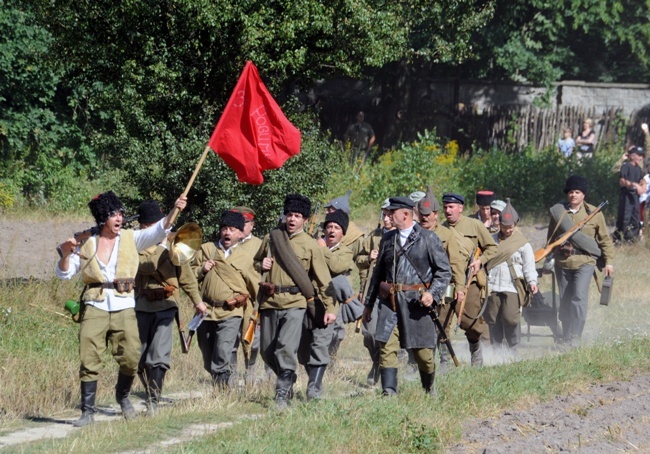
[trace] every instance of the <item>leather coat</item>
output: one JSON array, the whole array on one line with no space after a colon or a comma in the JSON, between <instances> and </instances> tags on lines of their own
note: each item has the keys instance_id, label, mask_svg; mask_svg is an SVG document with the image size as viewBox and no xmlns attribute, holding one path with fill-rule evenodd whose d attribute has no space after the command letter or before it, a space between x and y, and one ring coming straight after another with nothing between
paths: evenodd
<instances>
[{"instance_id":1,"label":"leather coat","mask_svg":"<svg viewBox=\"0 0 650 454\"><path fill-rule=\"evenodd\" d=\"M423 307L420 302L420 292L415 290L396 293L396 311L393 311L391 300L378 298L379 285L382 281L408 285L430 284L427 290L433 297L435 305L441 301L451 278L451 269L441 241L434 232L423 229L419 224L415 224L403 247L399 244L399 230L388 231L382 239L376 265L371 280L368 293L365 299L365 305L372 308L377 300L379 304L376 337L379 342L387 342L395 327L398 325L401 348L433 348L436 344L436 328L427 308Z\"/></svg>"}]
</instances>

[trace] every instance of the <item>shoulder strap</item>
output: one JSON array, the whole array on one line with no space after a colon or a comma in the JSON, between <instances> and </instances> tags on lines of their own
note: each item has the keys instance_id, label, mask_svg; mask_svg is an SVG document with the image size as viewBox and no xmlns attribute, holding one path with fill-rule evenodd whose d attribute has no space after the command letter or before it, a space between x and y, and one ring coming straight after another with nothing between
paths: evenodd
<instances>
[{"instance_id":1,"label":"shoulder strap","mask_svg":"<svg viewBox=\"0 0 650 454\"><path fill-rule=\"evenodd\" d=\"M315 297L314 287L307 273L298 259L290 244L287 232L283 229L271 229L270 236L271 244L274 250L273 251L276 261L282 268L292 279L300 289L301 293L308 299Z\"/></svg>"}]
</instances>

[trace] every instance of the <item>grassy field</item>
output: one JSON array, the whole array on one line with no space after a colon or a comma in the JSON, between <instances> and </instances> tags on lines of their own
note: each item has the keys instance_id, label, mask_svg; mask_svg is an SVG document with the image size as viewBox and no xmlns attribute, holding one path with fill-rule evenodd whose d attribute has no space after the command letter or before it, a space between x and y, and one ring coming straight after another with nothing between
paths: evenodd
<instances>
[{"instance_id":1,"label":"grassy field","mask_svg":"<svg viewBox=\"0 0 650 454\"><path fill-rule=\"evenodd\" d=\"M319 402L304 402L306 375L301 371L297 385L298 395L290 410L280 413L273 407L273 382L266 382L255 388L244 388L222 395L214 392L202 367L198 348L195 344L188 355L183 355L175 338L172 367L165 384L165 394L182 393L185 397L162 409L157 417L99 424L74 431L65 439L40 441L12 448L12 452L117 452L145 450L165 440L179 439L167 448L171 452L353 452L440 451L459 440L464 420L491 417L508 408L522 408L558 395L580 391L591 384L627 378L650 371L650 349L646 263L650 258L650 252L644 245L619 248L616 260L614 298L610 306L599 306L597 288L592 284L589 316L582 348L565 351L555 347L548 328L532 327L537 336L522 340L517 361L487 353L488 368L469 368L466 344L460 334L453 337L462 365L437 379L439 399L425 398L418 381L406 381L404 366L400 370L399 396L393 400L380 397L378 388L369 388L364 382L370 363L359 335L350 330L334 366L325 375L325 399ZM47 420L78 417L79 392L77 338L78 326L61 313L64 300L78 296L79 283L54 280L23 285L5 285L0 290L0 435ZM114 405L114 388L118 367L106 353L105 368L99 381L98 406ZM144 395L139 382L134 389L136 401ZM190 320L189 302L183 309L183 320ZM541 285L548 289L548 277Z\"/></svg>"}]
</instances>

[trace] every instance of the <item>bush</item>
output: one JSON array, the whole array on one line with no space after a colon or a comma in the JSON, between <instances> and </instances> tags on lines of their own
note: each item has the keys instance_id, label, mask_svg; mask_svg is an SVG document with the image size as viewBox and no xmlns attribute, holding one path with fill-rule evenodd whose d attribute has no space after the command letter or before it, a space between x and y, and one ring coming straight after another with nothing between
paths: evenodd
<instances>
[{"instance_id":1,"label":"bush","mask_svg":"<svg viewBox=\"0 0 650 454\"><path fill-rule=\"evenodd\" d=\"M475 192L482 189L494 190L500 198L509 198L520 213L546 213L550 206L566 198L562 191L566 178L576 172L589 180L591 188L587 198L589 202L597 204L604 200L610 200L609 213L615 212L618 189L616 182L616 174L610 171L619 154L615 145L600 147L594 158L580 163L574 158L567 160L553 149L547 149L537 152L530 147L518 153L506 153L499 149L473 151L469 156L458 155L458 144L454 141L445 142L433 132L426 131L414 142L405 144L380 156L376 162L352 167L339 166L338 171L334 173L327 195L331 198L342 194L348 189L352 189L351 204L358 209L366 205L378 206L385 198L396 195L405 195L417 190L425 190L428 184L440 201L443 192L458 192L466 197L469 205L473 204Z\"/></svg>"}]
</instances>

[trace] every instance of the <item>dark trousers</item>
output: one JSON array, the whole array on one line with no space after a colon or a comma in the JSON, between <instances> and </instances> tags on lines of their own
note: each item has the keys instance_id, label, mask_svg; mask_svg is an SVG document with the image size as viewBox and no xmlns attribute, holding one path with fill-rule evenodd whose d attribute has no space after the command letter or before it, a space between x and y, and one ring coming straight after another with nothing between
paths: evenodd
<instances>
[{"instance_id":1,"label":"dark trousers","mask_svg":"<svg viewBox=\"0 0 650 454\"><path fill-rule=\"evenodd\" d=\"M620 191L619 200L618 212L615 235L616 239L630 242L637 240L640 228L640 205L638 193L625 189Z\"/></svg>"},{"instance_id":2,"label":"dark trousers","mask_svg":"<svg viewBox=\"0 0 650 454\"><path fill-rule=\"evenodd\" d=\"M298 367L297 355L302 331L302 325L306 310L302 308L292 308L288 309L267 309L260 311L260 352L265 363L278 375L283 371L296 371Z\"/></svg>"},{"instance_id":3,"label":"dark trousers","mask_svg":"<svg viewBox=\"0 0 650 454\"><path fill-rule=\"evenodd\" d=\"M197 330L197 338L200 349L202 353L205 370L212 374L232 373L233 369L230 362L231 354L241 327L242 317L231 317L220 321L204 320Z\"/></svg>"},{"instance_id":4,"label":"dark trousers","mask_svg":"<svg viewBox=\"0 0 650 454\"><path fill-rule=\"evenodd\" d=\"M595 265L584 265L575 270L564 269L558 266L555 267L557 281L559 289L560 299L559 317L562 324L564 341L571 341L576 340L581 337L587 317L589 285L595 269Z\"/></svg>"},{"instance_id":5,"label":"dark trousers","mask_svg":"<svg viewBox=\"0 0 650 454\"><path fill-rule=\"evenodd\" d=\"M160 367L169 371L171 355L174 319L177 309L171 308L166 310L155 312L136 312L140 340L142 345L140 360L138 366L138 371L142 372L147 368Z\"/></svg>"}]
</instances>

